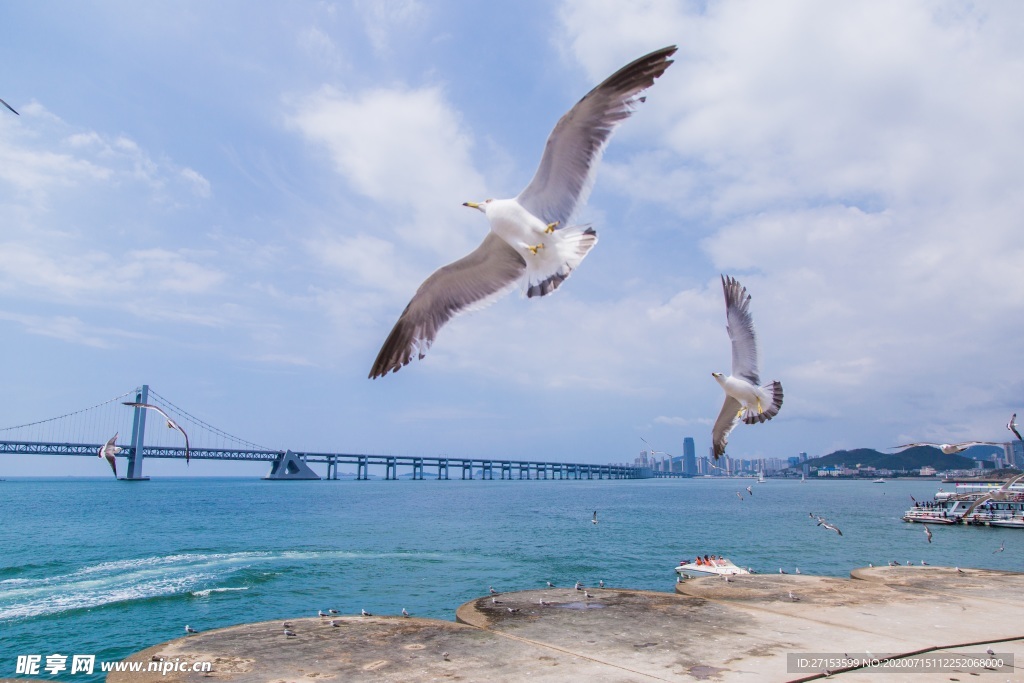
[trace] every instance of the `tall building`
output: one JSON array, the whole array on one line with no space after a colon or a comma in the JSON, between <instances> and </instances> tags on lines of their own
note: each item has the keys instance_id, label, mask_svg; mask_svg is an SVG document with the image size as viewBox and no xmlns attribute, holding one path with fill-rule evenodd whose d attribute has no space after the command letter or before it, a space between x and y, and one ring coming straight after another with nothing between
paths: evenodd
<instances>
[{"instance_id":1,"label":"tall building","mask_svg":"<svg viewBox=\"0 0 1024 683\"><path fill-rule=\"evenodd\" d=\"M695 446L693 437L684 437L683 469L683 473L691 476L698 474L695 453Z\"/></svg>"}]
</instances>

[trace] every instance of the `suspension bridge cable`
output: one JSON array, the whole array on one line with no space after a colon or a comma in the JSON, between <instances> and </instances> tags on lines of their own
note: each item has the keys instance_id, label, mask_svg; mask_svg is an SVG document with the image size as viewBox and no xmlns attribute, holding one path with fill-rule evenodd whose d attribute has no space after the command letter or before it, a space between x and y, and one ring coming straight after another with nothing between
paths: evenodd
<instances>
[{"instance_id":1,"label":"suspension bridge cable","mask_svg":"<svg viewBox=\"0 0 1024 683\"><path fill-rule=\"evenodd\" d=\"M211 425L187 412L176 405L150 388L149 394L156 397L163 403L178 413L185 416L191 421L220 436L254 449L268 451L275 450L259 444L240 438Z\"/></svg>"},{"instance_id":2,"label":"suspension bridge cable","mask_svg":"<svg viewBox=\"0 0 1024 683\"><path fill-rule=\"evenodd\" d=\"M128 396L134 395L136 392L132 390L121 395L100 403L93 406L59 416L34 422L2 428L0 428L0 432L35 426L78 415L114 402Z\"/></svg>"}]
</instances>

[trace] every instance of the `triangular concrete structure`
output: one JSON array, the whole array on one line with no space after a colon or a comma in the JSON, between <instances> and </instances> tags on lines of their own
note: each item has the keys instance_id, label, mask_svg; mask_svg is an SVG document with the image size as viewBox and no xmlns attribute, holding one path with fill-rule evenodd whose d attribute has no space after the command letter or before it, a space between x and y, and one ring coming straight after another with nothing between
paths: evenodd
<instances>
[{"instance_id":1,"label":"triangular concrete structure","mask_svg":"<svg viewBox=\"0 0 1024 683\"><path fill-rule=\"evenodd\" d=\"M272 463L270 473L263 479L272 480L317 480L322 479L308 465L308 464L292 451L288 450Z\"/></svg>"}]
</instances>

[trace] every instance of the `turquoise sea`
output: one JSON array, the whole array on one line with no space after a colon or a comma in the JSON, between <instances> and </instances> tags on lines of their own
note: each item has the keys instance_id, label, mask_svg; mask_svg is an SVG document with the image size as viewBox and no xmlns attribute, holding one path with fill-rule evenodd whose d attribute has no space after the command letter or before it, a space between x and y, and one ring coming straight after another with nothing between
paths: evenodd
<instances>
[{"instance_id":1,"label":"turquoise sea","mask_svg":"<svg viewBox=\"0 0 1024 683\"><path fill-rule=\"evenodd\" d=\"M184 625L205 630L244 622L312 616L320 609L395 615L404 607L413 615L453 620L457 606L489 590L510 591L581 582L672 592L675 564L696 554L720 554L760 572L792 571L845 577L853 567L894 560L1024 571L1024 535L1019 530L963 527L933 527L934 543L928 544L922 526L900 521L912 498L929 499L942 484L936 481L769 481L759 484L750 479L481 481L475 480L270 482L250 479L163 479L134 483L103 479L10 479L0 484L0 677L14 676L18 655L95 655L97 662L118 660L139 649L184 635ZM822 514L844 532L842 537L816 526L807 513ZM62 675L61 680L102 681L97 673ZM590 523L596 509L600 524ZM993 553L1005 540L1005 552Z\"/></svg>"}]
</instances>

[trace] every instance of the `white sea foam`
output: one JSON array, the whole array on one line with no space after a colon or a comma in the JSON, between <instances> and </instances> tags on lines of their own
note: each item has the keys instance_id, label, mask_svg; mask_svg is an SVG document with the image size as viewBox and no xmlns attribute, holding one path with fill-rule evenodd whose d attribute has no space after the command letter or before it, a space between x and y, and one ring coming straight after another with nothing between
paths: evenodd
<instances>
[{"instance_id":1,"label":"white sea foam","mask_svg":"<svg viewBox=\"0 0 1024 683\"><path fill-rule=\"evenodd\" d=\"M215 588L193 591L190 594L196 597L207 597L214 593L240 591L248 590L248 587L223 587L219 588Z\"/></svg>"}]
</instances>

